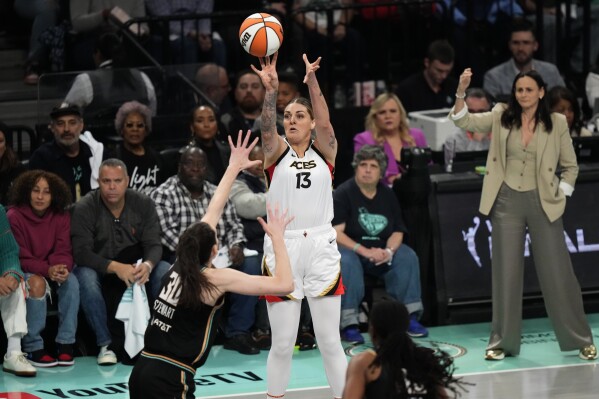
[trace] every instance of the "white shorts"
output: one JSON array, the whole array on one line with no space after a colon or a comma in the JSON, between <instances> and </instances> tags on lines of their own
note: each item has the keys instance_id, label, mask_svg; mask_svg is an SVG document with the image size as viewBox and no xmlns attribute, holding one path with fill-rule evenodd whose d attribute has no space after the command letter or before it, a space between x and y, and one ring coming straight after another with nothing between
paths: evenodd
<instances>
[{"instance_id":1,"label":"white shorts","mask_svg":"<svg viewBox=\"0 0 599 399\"><path fill-rule=\"evenodd\" d=\"M336 241L336 230L329 224L307 229L295 230L286 230L285 235L285 242L291 264L295 287L294 291L285 297L265 296L269 302L279 301L287 299L301 299L305 296L310 297L315 297L335 295L341 295L344 291L341 279L340 256ZM266 235L264 245L264 258L262 267L264 275L274 275L276 269L274 253L271 239Z\"/></svg>"}]
</instances>

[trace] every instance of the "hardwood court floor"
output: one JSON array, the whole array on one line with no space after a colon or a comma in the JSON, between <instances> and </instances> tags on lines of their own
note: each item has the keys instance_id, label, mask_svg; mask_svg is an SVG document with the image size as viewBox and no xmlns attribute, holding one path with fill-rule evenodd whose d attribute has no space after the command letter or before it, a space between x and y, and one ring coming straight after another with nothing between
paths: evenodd
<instances>
[{"instance_id":1,"label":"hardwood court floor","mask_svg":"<svg viewBox=\"0 0 599 399\"><path fill-rule=\"evenodd\" d=\"M456 374L473 384L461 397L478 399L555 398L579 399L599 397L599 361L586 362L579 359L576 351L560 352L548 320L544 319L524 320L521 355L517 357L509 357L499 362L489 362L482 359L489 331L489 323L468 324L430 328L430 337L416 340L421 344L438 348L447 351L455 357ZM20 378L0 371L0 399L64 399L88 397L96 399L116 399L127 398L127 382L131 367L120 365L105 367L97 366L93 357L78 357L74 366L39 370L36 378ZM196 398L261 399L265 397L267 351L254 356L246 356L215 346L206 365L196 373ZM319 351L294 352L292 374L287 399L331 399ZM592 314L588 316L594 331L595 341L599 342L599 314ZM346 352L350 356L368 347L368 343L360 346L346 346Z\"/></svg>"}]
</instances>

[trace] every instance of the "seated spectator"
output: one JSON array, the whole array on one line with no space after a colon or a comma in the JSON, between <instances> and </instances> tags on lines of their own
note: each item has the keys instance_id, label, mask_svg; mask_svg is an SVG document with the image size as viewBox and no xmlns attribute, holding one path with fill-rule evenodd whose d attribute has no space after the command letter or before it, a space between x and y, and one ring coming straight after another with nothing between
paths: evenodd
<instances>
[{"instance_id":1,"label":"seated spectator","mask_svg":"<svg viewBox=\"0 0 599 399\"><path fill-rule=\"evenodd\" d=\"M583 126L583 122L581 118L581 112L578 100L572 91L566 87L562 86L555 86L547 92L548 105L551 111L563 114L566 118L567 123L572 137L587 137L593 134Z\"/></svg>"},{"instance_id":2,"label":"seated spectator","mask_svg":"<svg viewBox=\"0 0 599 399\"><path fill-rule=\"evenodd\" d=\"M490 132L472 132L461 129L457 129L456 133L448 137L443 144L446 164L454 158L455 154L459 152L478 151L488 150L491 137ZM488 93L484 89L476 88L471 88L466 92L465 103L470 113L477 113L488 112L491 110L492 100Z\"/></svg>"},{"instance_id":3,"label":"seated spectator","mask_svg":"<svg viewBox=\"0 0 599 399\"><path fill-rule=\"evenodd\" d=\"M346 382L342 398L347 399L377 398L394 397L401 398L416 397L439 398L449 398L448 389L454 393L451 397L459 397L456 386L460 384L459 379L453 377L453 358L443 351L416 345L409 336L410 318L406 306L395 301L381 301L374 305L370 313L369 330L374 348L366 350L352 357L348 366Z\"/></svg>"},{"instance_id":4,"label":"seated spectator","mask_svg":"<svg viewBox=\"0 0 599 399\"><path fill-rule=\"evenodd\" d=\"M236 210L243 227L248 249L257 251L259 259L262 259L264 243L264 232L257 218L266 216L266 182L263 168L264 154L260 146L256 145L249 154L249 161L261 160L260 164L242 171L233 184L230 195L230 199ZM265 299L261 298L258 303L256 313L255 329L252 335L259 349L269 349L271 345L270 325L267 314ZM312 330L311 316L307 302L303 299L297 343L300 350L316 349L316 342Z\"/></svg>"},{"instance_id":5,"label":"seated spectator","mask_svg":"<svg viewBox=\"0 0 599 399\"><path fill-rule=\"evenodd\" d=\"M417 321L423 310L421 298L421 287L419 261L415 252L402 241L406 231L398 201L393 191L381 182L382 172L386 167L387 159L382 149L377 146L365 146L354 155L353 165L355 172L355 177L341 184L334 192L334 218L332 223L337 233L337 240L341 257L341 272L346 291L342 298L341 309L341 323L342 337L345 341L363 343L364 340L358 329L359 306L364 296L364 275L367 274L384 279L386 292L396 300L406 304L410 315L409 334L414 337L425 337L429 332Z\"/></svg>"},{"instance_id":6,"label":"seated spectator","mask_svg":"<svg viewBox=\"0 0 599 399\"><path fill-rule=\"evenodd\" d=\"M217 114L221 115L227 112L229 112L232 106L228 95L231 90L231 86L229 80L227 70L223 67L213 63L206 63L196 70L195 82L200 90L206 95L208 99L212 101L217 108ZM201 104L202 100L196 97L196 103Z\"/></svg>"},{"instance_id":7,"label":"seated spectator","mask_svg":"<svg viewBox=\"0 0 599 399\"><path fill-rule=\"evenodd\" d=\"M219 132L219 125L215 110L211 106L205 105L199 105L193 109L191 115L190 128L192 135L190 145L202 149L207 159L205 174L204 176L205 180L217 186L227 167L230 151L229 147L217 139Z\"/></svg>"},{"instance_id":8,"label":"seated spectator","mask_svg":"<svg viewBox=\"0 0 599 399\"><path fill-rule=\"evenodd\" d=\"M54 108L50 114L51 120L49 127L53 134L54 140L44 144L35 150L31 156L28 165L31 170L40 169L55 173L65 181L70 189L73 200L77 201L89 191L98 187L98 169L103 157L104 145L96 140L88 130L82 133L84 126L81 110L75 106L63 106Z\"/></svg>"},{"instance_id":9,"label":"seated spectator","mask_svg":"<svg viewBox=\"0 0 599 399\"><path fill-rule=\"evenodd\" d=\"M87 120L113 120L116 111L124 102L135 100L148 106L155 116L157 107L155 89L152 82L146 74L134 68L124 68L124 52L120 38L113 33L108 33L101 36L95 45L94 58L97 70L78 74L64 100L65 105L74 105L84 109Z\"/></svg>"},{"instance_id":10,"label":"seated spectator","mask_svg":"<svg viewBox=\"0 0 599 399\"><path fill-rule=\"evenodd\" d=\"M152 34L152 47L155 57L163 63L178 64L185 64L210 61L222 66L226 66L226 50L223 40L217 32L213 32L211 19L207 18L198 20L190 19L182 21L170 21L168 28L168 33ZM150 16L167 16L191 14L209 14L213 12L214 0L198 0L175 2L168 0L145 0L146 7ZM171 60L166 60L162 51L164 45L163 41L166 37L170 42Z\"/></svg>"},{"instance_id":11,"label":"seated spectator","mask_svg":"<svg viewBox=\"0 0 599 399\"><path fill-rule=\"evenodd\" d=\"M224 128L219 137L221 141L226 142L226 133L231 134L235 139L239 131L245 132L252 129L252 140L256 137L260 137L257 133L253 131L255 121L261 115L262 105L266 91L259 76L253 71L249 69L241 70L237 75L234 93L235 104L231 111L221 115L220 120Z\"/></svg>"},{"instance_id":12,"label":"seated spectator","mask_svg":"<svg viewBox=\"0 0 599 399\"><path fill-rule=\"evenodd\" d=\"M206 212L210 201L214 195L216 186L205 180L208 161L206 153L198 147L190 146L183 151L179 164L178 174L171 177L151 194L155 203L162 231L161 236L162 244L165 248L165 260L174 261L174 254L180 237L187 228L202 217ZM252 275L261 275L261 259L256 256L244 256L246 241L243 231L243 226L232 203L227 200L223 214L217 225L217 238L223 251L221 255L229 258L222 263ZM235 350L243 354L258 354L260 350L252 338L250 332L255 320L255 309L258 298L239 294L231 294L229 311L225 331L226 338L224 349Z\"/></svg>"},{"instance_id":13,"label":"seated spectator","mask_svg":"<svg viewBox=\"0 0 599 399\"><path fill-rule=\"evenodd\" d=\"M150 198L139 192L128 188L129 182L126 165L121 161L114 158L103 161L99 169L99 189L89 193L73 207L71 221L71 232L74 260L77 265L73 272L80 284L81 305L87 321L95 334L97 344L100 349L97 359L99 365L115 364L118 359L127 363L131 360L124 350L124 323L115 318L116 311L125 289L134 283L142 285L147 284L147 294L150 299L157 297L161 279L170 266L165 262L160 262L162 251L160 241L160 226L155 208Z\"/></svg>"},{"instance_id":14,"label":"seated spectator","mask_svg":"<svg viewBox=\"0 0 599 399\"><path fill-rule=\"evenodd\" d=\"M145 7L144 0L105 0L101 1L91 0L70 0L69 4L72 29L76 34L75 40L70 49L69 53L72 54L69 61L72 70L89 70L94 68L94 47L99 37L106 32L115 32L118 28L110 21L115 19L115 14L122 15L125 19L129 18L145 17ZM143 25L136 29L132 29L135 35L144 36L148 31L147 26Z\"/></svg>"},{"instance_id":15,"label":"seated spectator","mask_svg":"<svg viewBox=\"0 0 599 399\"><path fill-rule=\"evenodd\" d=\"M402 103L397 96L391 93L383 93L375 99L366 117L365 126L367 130L354 136L354 153L358 152L363 145L378 145L382 146L387 157L387 166L382 181L389 186L405 172L401 163L401 150L405 147L426 147L427 143L423 133L420 129L409 127L407 115Z\"/></svg>"},{"instance_id":16,"label":"seated spectator","mask_svg":"<svg viewBox=\"0 0 599 399\"><path fill-rule=\"evenodd\" d=\"M424 71L415 73L399 83L397 90L395 94L401 99L406 112L444 108L451 107L454 102L454 97L458 82L451 74L453 68L455 55L452 46L445 40L437 40L429 44L424 62Z\"/></svg>"},{"instance_id":17,"label":"seated spectator","mask_svg":"<svg viewBox=\"0 0 599 399\"><path fill-rule=\"evenodd\" d=\"M59 6L58 2L54 1L42 1L16 0L14 3L14 9L19 16L33 21L29 41L29 47L27 56L24 83L34 85L38 83L39 77L43 70L48 68L48 49L41 43L40 38L41 34L47 29L56 25Z\"/></svg>"},{"instance_id":18,"label":"seated spectator","mask_svg":"<svg viewBox=\"0 0 599 399\"><path fill-rule=\"evenodd\" d=\"M358 30L351 26L354 10L350 9L336 9L332 11L332 22L334 27L330 27L326 10L302 12L298 10L323 7L323 2L319 0L292 0L295 21L302 27L304 43L302 52L319 56L326 56L334 50L340 51L345 65L344 76L332 76L333 69L324 64L322 71L324 81L332 80L338 82L346 87L351 87L352 83L363 81L363 61L365 54L365 46L364 39ZM331 0L324 3L324 7L351 5L352 1L348 0ZM295 54L292 58L300 58L301 54Z\"/></svg>"},{"instance_id":19,"label":"seated spectator","mask_svg":"<svg viewBox=\"0 0 599 399\"><path fill-rule=\"evenodd\" d=\"M21 348L21 338L27 334L28 329L26 317L26 305L25 296L26 288L19 260L19 247L11 231L4 206L0 205L0 311L5 332L8 339L7 346L7 351L3 359L3 371L20 376L34 377L37 372L27 359Z\"/></svg>"},{"instance_id":20,"label":"seated spectator","mask_svg":"<svg viewBox=\"0 0 599 399\"><path fill-rule=\"evenodd\" d=\"M542 76L547 85L548 90L555 85L565 86L564 82L557 67L553 64L532 58L539 46L535 36L533 24L526 20L514 22L511 31L510 39L508 45L513 57L505 62L496 66L485 73L483 87L494 97L498 100L503 100L509 97L515 77L521 72L526 72L534 69Z\"/></svg>"},{"instance_id":21,"label":"seated spectator","mask_svg":"<svg viewBox=\"0 0 599 399\"><path fill-rule=\"evenodd\" d=\"M21 163L11 145L11 140L10 131L7 125L0 121L0 204L6 205L8 202L8 191L13 182L26 168Z\"/></svg>"},{"instance_id":22,"label":"seated spectator","mask_svg":"<svg viewBox=\"0 0 599 399\"><path fill-rule=\"evenodd\" d=\"M22 338L23 350L27 352L30 363L37 367L69 366L74 364L73 344L75 343L79 305L79 284L72 272L74 266L70 235L70 215L67 208L71 203L70 190L61 178L52 173L34 169L25 173L18 178L11 190L11 206L7 215L15 238L19 246L19 259L30 291L26 301L28 333ZM55 341L57 345L56 357L46 352L41 334L46 326L46 297L51 296L51 291L58 295L58 329Z\"/></svg>"},{"instance_id":23,"label":"seated spectator","mask_svg":"<svg viewBox=\"0 0 599 399\"><path fill-rule=\"evenodd\" d=\"M150 108L136 101L123 103L117 112L114 123L116 130L123 139L122 143L118 145L115 152L105 158L117 158L124 162L130 174L129 181L129 188L148 194L166 180L166 173L161 155L145 142L152 129L152 118Z\"/></svg>"}]
</instances>

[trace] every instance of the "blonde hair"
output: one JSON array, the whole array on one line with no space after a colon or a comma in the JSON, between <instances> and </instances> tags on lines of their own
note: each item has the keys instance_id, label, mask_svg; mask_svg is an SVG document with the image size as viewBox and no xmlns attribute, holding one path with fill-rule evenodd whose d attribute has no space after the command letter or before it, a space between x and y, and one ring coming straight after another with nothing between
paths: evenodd
<instances>
[{"instance_id":1,"label":"blonde hair","mask_svg":"<svg viewBox=\"0 0 599 399\"><path fill-rule=\"evenodd\" d=\"M411 135L409 129L409 125L406 112L400 100L395 94L387 92L379 95L373 102L365 119L365 128L371 132L376 142L382 145L384 141L384 139L379 128L376 123L376 115L387 101L392 100L398 105L400 117L399 132L400 130L400 137L402 141L408 143L409 146L415 146L416 144L414 139Z\"/></svg>"}]
</instances>

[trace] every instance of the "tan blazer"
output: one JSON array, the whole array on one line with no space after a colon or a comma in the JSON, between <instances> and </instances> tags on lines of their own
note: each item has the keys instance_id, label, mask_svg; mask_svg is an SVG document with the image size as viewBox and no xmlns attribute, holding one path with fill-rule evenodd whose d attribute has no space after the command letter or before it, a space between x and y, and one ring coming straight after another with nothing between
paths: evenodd
<instances>
[{"instance_id":1,"label":"tan blazer","mask_svg":"<svg viewBox=\"0 0 599 399\"><path fill-rule=\"evenodd\" d=\"M552 113L553 131L547 132L542 124L538 124L535 131L537 138L536 171L538 189L543 210L551 222L561 217L565 209L566 197L564 190L570 194L573 190L578 173L578 166L566 120L562 114ZM504 181L506 162L506 142L510 130L501 126L501 116L506 107L506 104L497 104L491 112L474 114L467 113L461 118L453 121L458 127L472 131L492 132L491 142L488 155L479 211L485 215L489 215L499 190ZM561 182L555 173L558 163L561 167Z\"/></svg>"}]
</instances>

